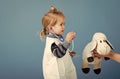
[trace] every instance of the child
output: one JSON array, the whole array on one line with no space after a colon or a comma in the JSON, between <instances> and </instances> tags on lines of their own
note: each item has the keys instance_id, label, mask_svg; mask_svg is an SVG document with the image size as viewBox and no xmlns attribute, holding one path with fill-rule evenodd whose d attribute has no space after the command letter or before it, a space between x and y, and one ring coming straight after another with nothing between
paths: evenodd
<instances>
[{"instance_id":1,"label":"child","mask_svg":"<svg viewBox=\"0 0 120 79\"><path fill-rule=\"evenodd\" d=\"M55 7L51 6L50 11L45 14L42 19L42 24L44 28L43 29L40 33L41 38L46 36L46 43L44 52L43 61L43 69L44 79L77 79L75 67L72 61L71 57L69 53L68 48L69 47L72 40L74 40L75 36L75 33L73 32L69 32L66 36L65 41L62 36L62 35L64 32L65 28L64 23L65 25L65 18L64 14L60 11L58 11Z\"/></svg>"}]
</instances>

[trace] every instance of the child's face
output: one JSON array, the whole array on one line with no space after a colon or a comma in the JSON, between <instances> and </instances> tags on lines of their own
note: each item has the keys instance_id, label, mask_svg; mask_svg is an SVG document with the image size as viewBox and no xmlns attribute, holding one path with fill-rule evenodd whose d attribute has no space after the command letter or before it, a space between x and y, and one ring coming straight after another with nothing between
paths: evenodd
<instances>
[{"instance_id":1,"label":"child's face","mask_svg":"<svg viewBox=\"0 0 120 79\"><path fill-rule=\"evenodd\" d=\"M59 19L55 26L52 27L52 31L56 34L58 35L62 35L63 34L65 29L65 24L64 26L65 23L63 18L59 18Z\"/></svg>"}]
</instances>

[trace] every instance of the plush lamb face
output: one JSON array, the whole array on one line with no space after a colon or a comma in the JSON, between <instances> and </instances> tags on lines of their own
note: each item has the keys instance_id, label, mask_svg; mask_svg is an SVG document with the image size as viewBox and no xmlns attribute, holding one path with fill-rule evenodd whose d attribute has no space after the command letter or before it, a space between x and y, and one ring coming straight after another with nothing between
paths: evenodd
<instances>
[{"instance_id":1,"label":"plush lamb face","mask_svg":"<svg viewBox=\"0 0 120 79\"><path fill-rule=\"evenodd\" d=\"M108 54L111 50L112 48L113 50L113 48L109 41L108 41L106 36L105 35L105 34L98 32L100 33L95 33L93 37L93 41L97 43L94 43L96 47L97 52L102 55L104 55Z\"/></svg>"}]
</instances>

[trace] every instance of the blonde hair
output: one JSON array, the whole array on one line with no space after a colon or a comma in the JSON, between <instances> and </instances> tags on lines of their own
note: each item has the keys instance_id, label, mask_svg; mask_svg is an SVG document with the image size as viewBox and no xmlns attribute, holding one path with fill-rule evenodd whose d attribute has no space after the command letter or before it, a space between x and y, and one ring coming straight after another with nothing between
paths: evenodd
<instances>
[{"instance_id":1,"label":"blonde hair","mask_svg":"<svg viewBox=\"0 0 120 79\"><path fill-rule=\"evenodd\" d=\"M49 12L48 12L43 16L42 20L42 24L43 28L40 32L40 37L42 38L46 36L47 34L48 36L49 30L50 27L55 25L57 22L59 17L62 17L65 21L65 17L63 13L55 8L54 6L51 6Z\"/></svg>"}]
</instances>

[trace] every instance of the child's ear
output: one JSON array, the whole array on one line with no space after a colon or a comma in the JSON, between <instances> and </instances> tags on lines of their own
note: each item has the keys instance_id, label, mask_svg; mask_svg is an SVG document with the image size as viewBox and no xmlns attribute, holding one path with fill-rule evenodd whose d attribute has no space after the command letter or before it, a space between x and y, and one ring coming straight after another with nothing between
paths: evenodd
<instances>
[{"instance_id":1,"label":"child's ear","mask_svg":"<svg viewBox=\"0 0 120 79\"><path fill-rule=\"evenodd\" d=\"M49 31L52 32L53 27L51 27L53 26L49 27Z\"/></svg>"},{"instance_id":2,"label":"child's ear","mask_svg":"<svg viewBox=\"0 0 120 79\"><path fill-rule=\"evenodd\" d=\"M49 30L52 30L53 27L49 27Z\"/></svg>"},{"instance_id":3,"label":"child's ear","mask_svg":"<svg viewBox=\"0 0 120 79\"><path fill-rule=\"evenodd\" d=\"M54 28L54 26L52 26L48 29L53 30Z\"/></svg>"}]
</instances>

